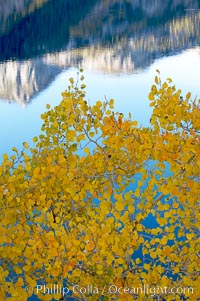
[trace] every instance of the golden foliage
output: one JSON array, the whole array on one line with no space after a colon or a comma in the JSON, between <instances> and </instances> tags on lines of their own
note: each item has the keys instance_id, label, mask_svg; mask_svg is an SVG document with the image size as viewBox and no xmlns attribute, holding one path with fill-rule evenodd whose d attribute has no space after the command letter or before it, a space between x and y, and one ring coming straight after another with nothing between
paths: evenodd
<instances>
[{"instance_id":1,"label":"golden foliage","mask_svg":"<svg viewBox=\"0 0 200 301\"><path fill-rule=\"evenodd\" d=\"M200 119L199 100L191 100L190 92L183 98L170 79L162 83L158 72L149 95L150 104L153 108L150 128L138 128L135 120L127 119L121 114L114 111L114 101L105 102L97 101L95 105L90 106L85 99L84 83L80 89L71 78L69 88L62 93L63 99L54 109L47 105L47 110L41 117L43 121L42 134L32 139L36 147L32 148L24 141L24 149L20 152L13 147L14 156L4 155L3 161L0 167L0 264L0 292L1 300L25 300L33 293L26 287L32 287L36 294L36 286L44 284L58 284L71 288L75 285L86 287L90 285L100 288L98 297L86 292L83 300L97 300L103 293L106 300L132 300L134 296L125 294L105 294L102 288L111 284L127 287L134 287L146 284L173 287L192 286L194 290L193 296L185 296L190 300L197 300L198 293L199 235L199 191L200 149L199 145ZM50 300L52 296L40 293L39 300ZM147 300L148 296L138 294L137 300ZM166 295L167 300L174 300L175 295ZM62 296L54 295L58 299Z\"/></svg>"}]
</instances>

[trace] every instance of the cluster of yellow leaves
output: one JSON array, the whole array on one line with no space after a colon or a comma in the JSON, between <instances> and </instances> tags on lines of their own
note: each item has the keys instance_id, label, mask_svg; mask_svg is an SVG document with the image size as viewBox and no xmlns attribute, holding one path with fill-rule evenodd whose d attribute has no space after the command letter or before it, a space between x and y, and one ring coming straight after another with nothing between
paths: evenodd
<instances>
[{"instance_id":1,"label":"cluster of yellow leaves","mask_svg":"<svg viewBox=\"0 0 200 301\"><path fill-rule=\"evenodd\" d=\"M74 84L74 80L70 79L70 87L62 93L63 99L59 105L52 109L47 104L47 111L41 116L43 121L42 134L33 138L35 148L29 148L28 143L23 144L24 149L20 152L13 147L14 155L9 158L6 154L0 168L0 262L1 266L0 279L0 300L25 301L31 293L26 287L32 287L35 294L37 284L57 284L70 287L77 284L82 286L93 285L100 288L113 283L126 287L140 287L145 284L173 287L177 278L179 286L193 286L194 290L192 300L197 300L198 293L199 235L199 169L200 165L199 126L200 114L199 101L190 99L190 93L183 100L180 90L176 90L169 79L164 84L157 75L149 96L153 110L150 128L137 127L137 121L124 118L123 114L114 112L114 101L104 102L98 101L91 107L85 99L84 84L80 88ZM132 300L133 296L115 294L116 300ZM52 295L39 294L40 300L51 300ZM148 300L148 296L137 295L137 300ZM94 296L86 293L85 300L94 300ZM106 295L104 300L113 300L114 295ZM173 300L175 296L169 295L166 300ZM54 295L58 301L61 295Z\"/></svg>"}]
</instances>

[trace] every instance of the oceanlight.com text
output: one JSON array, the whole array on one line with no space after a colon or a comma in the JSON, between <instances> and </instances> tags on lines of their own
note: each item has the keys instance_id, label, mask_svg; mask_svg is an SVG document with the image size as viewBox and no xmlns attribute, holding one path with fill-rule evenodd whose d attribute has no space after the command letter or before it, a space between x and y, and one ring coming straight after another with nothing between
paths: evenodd
<instances>
[{"instance_id":1,"label":"oceanlight.com text","mask_svg":"<svg viewBox=\"0 0 200 301\"><path fill-rule=\"evenodd\" d=\"M69 287L56 284L50 285L37 285L36 290L36 294L58 294L64 296L72 293L77 294L102 295L114 295L118 294L123 295L147 295L156 296L173 294L174 295L186 295L188 296L194 293L192 287L173 287L171 288L166 286L162 287L158 286L153 286L145 285L141 287L130 287L126 286L124 287L120 287L114 284L106 285L102 288L91 284L86 286L76 285Z\"/></svg>"}]
</instances>

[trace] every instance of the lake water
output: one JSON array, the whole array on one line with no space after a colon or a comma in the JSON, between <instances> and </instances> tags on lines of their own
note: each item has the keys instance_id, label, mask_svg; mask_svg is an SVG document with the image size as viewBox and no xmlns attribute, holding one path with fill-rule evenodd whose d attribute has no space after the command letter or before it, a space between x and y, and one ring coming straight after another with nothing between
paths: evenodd
<instances>
[{"instance_id":1,"label":"lake water","mask_svg":"<svg viewBox=\"0 0 200 301\"><path fill-rule=\"evenodd\" d=\"M0 151L0 159L3 153L12 153L10 149L14 146L21 148L23 141L31 142L32 137L39 134L41 124L40 115L45 109L46 102L55 105L61 101L61 92L67 87L69 77L76 77L77 68L83 67L87 86L87 99L92 103L99 99L112 98L116 99L116 109L126 114L130 111L134 119L138 120L141 125L148 125L151 112L148 100L148 93L153 81L156 69L160 69L163 80L167 77L172 77L177 87L182 89L184 95L187 91L191 91L193 96L200 96L200 1L194 0L92 0L49 0L33 1L19 0L1 1L0 18Z\"/></svg>"}]
</instances>

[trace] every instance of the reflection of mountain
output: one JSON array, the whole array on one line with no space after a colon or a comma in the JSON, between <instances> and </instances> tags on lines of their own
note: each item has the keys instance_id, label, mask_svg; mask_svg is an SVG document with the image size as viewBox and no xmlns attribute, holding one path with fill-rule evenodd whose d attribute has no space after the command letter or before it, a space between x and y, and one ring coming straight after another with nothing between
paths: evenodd
<instances>
[{"instance_id":1,"label":"reflection of mountain","mask_svg":"<svg viewBox=\"0 0 200 301\"><path fill-rule=\"evenodd\" d=\"M6 0L0 0L0 8L1 6L0 15L0 25L1 23L0 30L0 35L4 33L9 31L15 24L21 20L26 16L30 14L34 11L42 6L45 2L50 1L48 0L10 0L4 1Z\"/></svg>"},{"instance_id":2,"label":"reflection of mountain","mask_svg":"<svg viewBox=\"0 0 200 301\"><path fill-rule=\"evenodd\" d=\"M157 27L147 29L142 22L141 25L141 30L135 30L134 35L114 35L115 41L112 43L103 44L94 40L88 46L81 48L76 47L76 48L69 51L63 51L46 55L47 61L50 64L61 66L64 68L69 65L80 65L86 69L94 69L112 73L128 73L148 67L154 60L164 56L176 54L186 49L195 47L200 45L200 11L195 12L195 13L184 16L184 18L180 18L169 20ZM71 37L77 34L78 28L74 28ZM79 29L80 30L84 27L82 23ZM86 37L86 34L81 33Z\"/></svg>"},{"instance_id":3,"label":"reflection of mountain","mask_svg":"<svg viewBox=\"0 0 200 301\"><path fill-rule=\"evenodd\" d=\"M17 17L13 10L15 0L10 0L3 4L3 9L8 11L3 20L0 12L1 24L10 24L6 27L1 26L0 39L0 77L2 84L0 97L10 99L28 101L36 92L41 90L54 79L56 74L64 68L81 65L86 69L94 69L108 72L127 73L146 68L156 59L162 56L177 53L185 49L200 45L200 11L188 10L186 9L197 9L200 5L200 0L92 0L36 0L20 0L17 10ZM13 63L5 63L9 60L17 60ZM17 82L19 88L13 88ZM12 82L12 90L10 87Z\"/></svg>"},{"instance_id":4,"label":"reflection of mountain","mask_svg":"<svg viewBox=\"0 0 200 301\"><path fill-rule=\"evenodd\" d=\"M199 15L187 11L186 8L198 9L199 0L99 0L58 0L22 0L18 1L10 0L1 4L3 11L7 11L5 20L0 13L1 21L1 28L5 28L0 37L0 61L15 59L27 59L47 53L69 49L69 47L79 48L98 44L102 47L108 46L112 47L117 43L131 38L136 39L141 39L144 41L158 37L163 38L162 48L166 54L170 51L169 45L165 45L166 37L172 40L178 38L180 43L178 51L183 48L188 48L188 42L190 47L199 44L200 40L200 24ZM176 34L170 36L170 29L169 25L176 19L181 20L183 26L181 36ZM8 24L6 28L2 24ZM9 4L10 2L10 14L9 11ZM190 31L192 25L193 31Z\"/></svg>"},{"instance_id":5,"label":"reflection of mountain","mask_svg":"<svg viewBox=\"0 0 200 301\"><path fill-rule=\"evenodd\" d=\"M56 75L60 72L60 68L55 66L49 66L44 63L41 59L37 59L33 61L15 62L10 61L0 65L0 98L6 99L10 101L14 100L18 103L25 104L34 96L45 88L55 79Z\"/></svg>"},{"instance_id":6,"label":"reflection of mountain","mask_svg":"<svg viewBox=\"0 0 200 301\"><path fill-rule=\"evenodd\" d=\"M20 22L16 22L9 32L7 30L0 38L0 61L3 61L13 59L29 59L47 53L61 50L68 47L70 36L69 30L71 26L73 26L78 23L80 19L86 17L91 8L97 0L84 0L84 2L81 6L80 0L49 0L48 2L43 4L40 9L36 9L30 14L21 19Z\"/></svg>"}]
</instances>

